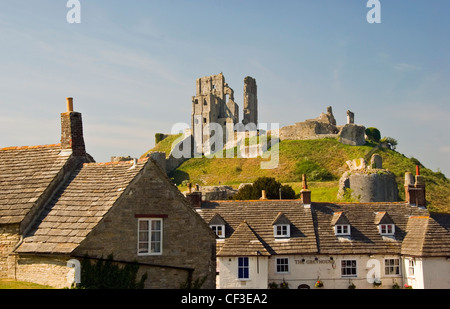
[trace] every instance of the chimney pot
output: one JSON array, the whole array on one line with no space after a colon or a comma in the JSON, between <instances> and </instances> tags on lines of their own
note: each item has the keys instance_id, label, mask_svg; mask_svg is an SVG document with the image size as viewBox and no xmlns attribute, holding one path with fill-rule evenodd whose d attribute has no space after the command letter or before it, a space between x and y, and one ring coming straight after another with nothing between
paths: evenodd
<instances>
[{"instance_id":1,"label":"chimney pot","mask_svg":"<svg viewBox=\"0 0 450 309\"><path fill-rule=\"evenodd\" d=\"M66 99L67 105L67 112L73 112L73 98L69 97Z\"/></svg>"},{"instance_id":2,"label":"chimney pot","mask_svg":"<svg viewBox=\"0 0 450 309\"><path fill-rule=\"evenodd\" d=\"M73 98L67 98L67 112L61 114L61 149L72 149L74 156L81 157L85 156L86 154L84 139L83 134L82 117L81 113L75 112L73 110Z\"/></svg>"},{"instance_id":3,"label":"chimney pot","mask_svg":"<svg viewBox=\"0 0 450 309\"><path fill-rule=\"evenodd\" d=\"M306 176L304 173L302 176L303 188L301 191L301 198L305 208L309 208L311 204L311 192L308 188L307 183Z\"/></svg>"},{"instance_id":4,"label":"chimney pot","mask_svg":"<svg viewBox=\"0 0 450 309\"><path fill-rule=\"evenodd\" d=\"M262 190L262 195L261 199L264 200L266 200L267 199L266 192L265 190Z\"/></svg>"}]
</instances>

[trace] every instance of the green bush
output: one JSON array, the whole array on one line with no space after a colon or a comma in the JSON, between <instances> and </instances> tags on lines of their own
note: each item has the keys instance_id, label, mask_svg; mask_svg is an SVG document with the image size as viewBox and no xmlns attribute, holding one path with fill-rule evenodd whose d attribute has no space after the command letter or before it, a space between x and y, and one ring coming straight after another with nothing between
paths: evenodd
<instances>
[{"instance_id":1,"label":"green bush","mask_svg":"<svg viewBox=\"0 0 450 309\"><path fill-rule=\"evenodd\" d=\"M365 130L365 135L366 133L367 139L371 142L379 144L381 138L381 134L379 130L378 129L373 127L370 127Z\"/></svg>"},{"instance_id":2,"label":"green bush","mask_svg":"<svg viewBox=\"0 0 450 309\"><path fill-rule=\"evenodd\" d=\"M234 198L236 200L257 200L261 198L262 194L262 190L266 190L266 197L269 199L280 199L280 188L281 190L281 195L283 199L295 199L295 191L288 185L283 185L274 178L270 177L260 177L251 185L246 185L241 188Z\"/></svg>"},{"instance_id":3,"label":"green bush","mask_svg":"<svg viewBox=\"0 0 450 309\"><path fill-rule=\"evenodd\" d=\"M139 269L139 265L135 262L135 263L126 264L122 269L116 264L113 263L113 256L110 254L106 260L99 260L93 265L87 256L82 260L81 267L81 281L80 288L85 289L144 289L144 284L147 278L147 274L142 275L140 280L136 282L137 273Z\"/></svg>"}]
</instances>

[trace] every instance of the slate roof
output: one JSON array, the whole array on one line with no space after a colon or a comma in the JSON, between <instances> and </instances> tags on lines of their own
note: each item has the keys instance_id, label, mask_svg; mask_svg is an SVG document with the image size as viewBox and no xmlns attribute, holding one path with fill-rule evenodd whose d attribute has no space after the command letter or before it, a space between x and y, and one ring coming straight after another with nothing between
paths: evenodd
<instances>
[{"instance_id":1,"label":"slate roof","mask_svg":"<svg viewBox=\"0 0 450 309\"><path fill-rule=\"evenodd\" d=\"M0 149L0 224L14 224L21 223L27 215L41 198L44 193L70 157L70 153L61 152L60 143L53 145L32 146L18 147L10 147Z\"/></svg>"},{"instance_id":2,"label":"slate roof","mask_svg":"<svg viewBox=\"0 0 450 309\"><path fill-rule=\"evenodd\" d=\"M410 215L423 215L429 213L425 210L409 206L403 203L314 203L311 206L316 228L319 246L319 253L324 254L400 254L402 243L406 235L406 228ZM351 229L350 236L336 236L333 227L333 221L336 213L342 213L345 217ZM381 218L389 216L395 225L395 234L392 236L382 236L379 231L378 224Z\"/></svg>"},{"instance_id":3,"label":"slate roof","mask_svg":"<svg viewBox=\"0 0 450 309\"><path fill-rule=\"evenodd\" d=\"M429 216L412 216L409 221L406 229L408 233L404 241L404 245L402 249L402 254L414 256L445 256L450 257L450 214L433 214Z\"/></svg>"},{"instance_id":4,"label":"slate roof","mask_svg":"<svg viewBox=\"0 0 450 309\"><path fill-rule=\"evenodd\" d=\"M217 254L219 256L237 256L235 255L252 256L262 255L266 256L270 255L261 239L258 237L246 221L243 221L237 228L228 241L225 242Z\"/></svg>"},{"instance_id":5,"label":"slate roof","mask_svg":"<svg viewBox=\"0 0 450 309\"><path fill-rule=\"evenodd\" d=\"M142 159L133 167L133 161L109 163L86 163L73 173L70 178L54 197L52 201L47 205L29 232L24 238L23 242L16 251L20 253L70 254L87 236L92 230L108 212L130 183L142 169L149 159Z\"/></svg>"},{"instance_id":6,"label":"slate roof","mask_svg":"<svg viewBox=\"0 0 450 309\"><path fill-rule=\"evenodd\" d=\"M255 246L251 250L252 255L256 255L256 251L265 252L271 255L278 254L294 254L302 252L309 253L317 252L317 248L313 222L310 210L304 208L301 201L273 200L265 201L222 201L206 202L202 203L202 209L198 212L208 224L218 213L226 223L225 228L225 233L226 239L224 243L218 242L217 247L217 255L242 255L249 254L249 248L248 244ZM280 212L282 212L283 217L291 223L290 239L276 239L274 236L274 228L273 223L280 218ZM255 247L260 247L260 244L264 247L264 251ZM239 240L241 244L236 244ZM228 242L233 242L229 246Z\"/></svg>"},{"instance_id":7,"label":"slate roof","mask_svg":"<svg viewBox=\"0 0 450 309\"><path fill-rule=\"evenodd\" d=\"M312 203L309 209L304 207L301 201L295 200L267 200L263 201L210 201L202 203L202 209L198 212L208 224L220 217L225 224L225 240L219 240L217 246L217 256L239 256L254 255L258 251L272 255L299 254L400 254L431 256L450 256L450 215L430 215L427 210L416 207L412 207L402 202L394 203ZM287 239L278 239L274 237L273 224L280 221L280 217L284 223L291 222L291 237ZM351 236L336 236L334 228L335 223L351 225ZM382 236L378 227L379 223L393 223L395 227L395 234L391 236ZM265 251L255 248L264 246Z\"/></svg>"}]
</instances>

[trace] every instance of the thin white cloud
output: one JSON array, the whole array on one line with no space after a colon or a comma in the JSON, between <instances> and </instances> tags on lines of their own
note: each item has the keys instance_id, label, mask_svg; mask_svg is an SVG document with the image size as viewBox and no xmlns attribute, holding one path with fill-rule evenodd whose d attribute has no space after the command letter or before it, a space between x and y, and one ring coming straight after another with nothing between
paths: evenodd
<instances>
[{"instance_id":1,"label":"thin white cloud","mask_svg":"<svg viewBox=\"0 0 450 309\"><path fill-rule=\"evenodd\" d=\"M446 154L450 154L450 145L446 145L448 146L443 146L439 148L439 152L445 153Z\"/></svg>"},{"instance_id":2,"label":"thin white cloud","mask_svg":"<svg viewBox=\"0 0 450 309\"><path fill-rule=\"evenodd\" d=\"M421 69L420 67L412 64L404 63L397 63L399 64L395 64L394 67L395 70L401 72L408 72L417 71Z\"/></svg>"}]
</instances>

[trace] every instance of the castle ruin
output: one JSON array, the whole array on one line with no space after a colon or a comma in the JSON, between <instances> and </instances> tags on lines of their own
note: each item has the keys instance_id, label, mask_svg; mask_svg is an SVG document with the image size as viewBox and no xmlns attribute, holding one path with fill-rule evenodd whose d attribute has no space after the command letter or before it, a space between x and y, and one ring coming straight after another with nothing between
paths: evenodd
<instances>
[{"instance_id":1,"label":"castle ruin","mask_svg":"<svg viewBox=\"0 0 450 309\"><path fill-rule=\"evenodd\" d=\"M365 144L365 126L354 124L354 113L350 111L347 111L347 123L344 125L337 125L331 106L329 106L326 113L321 113L321 115L314 119L310 119L287 126L281 128L279 132L280 140L304 140L328 138L338 138L341 143L354 146L360 146Z\"/></svg>"},{"instance_id":2,"label":"castle ruin","mask_svg":"<svg viewBox=\"0 0 450 309\"><path fill-rule=\"evenodd\" d=\"M239 122L239 107L234 100L234 91L225 81L225 76L221 73L216 75L198 78L196 82L196 95L192 97L191 133L194 139L195 146L194 153L202 153L204 145L209 142L212 137L221 138L212 133L217 125L221 127L223 134L223 145L226 145L226 132L231 135L235 131L235 127ZM244 79L244 115L242 124L247 125L246 129L251 128L255 130L258 124L257 103L258 105L256 80L249 76Z\"/></svg>"}]
</instances>

